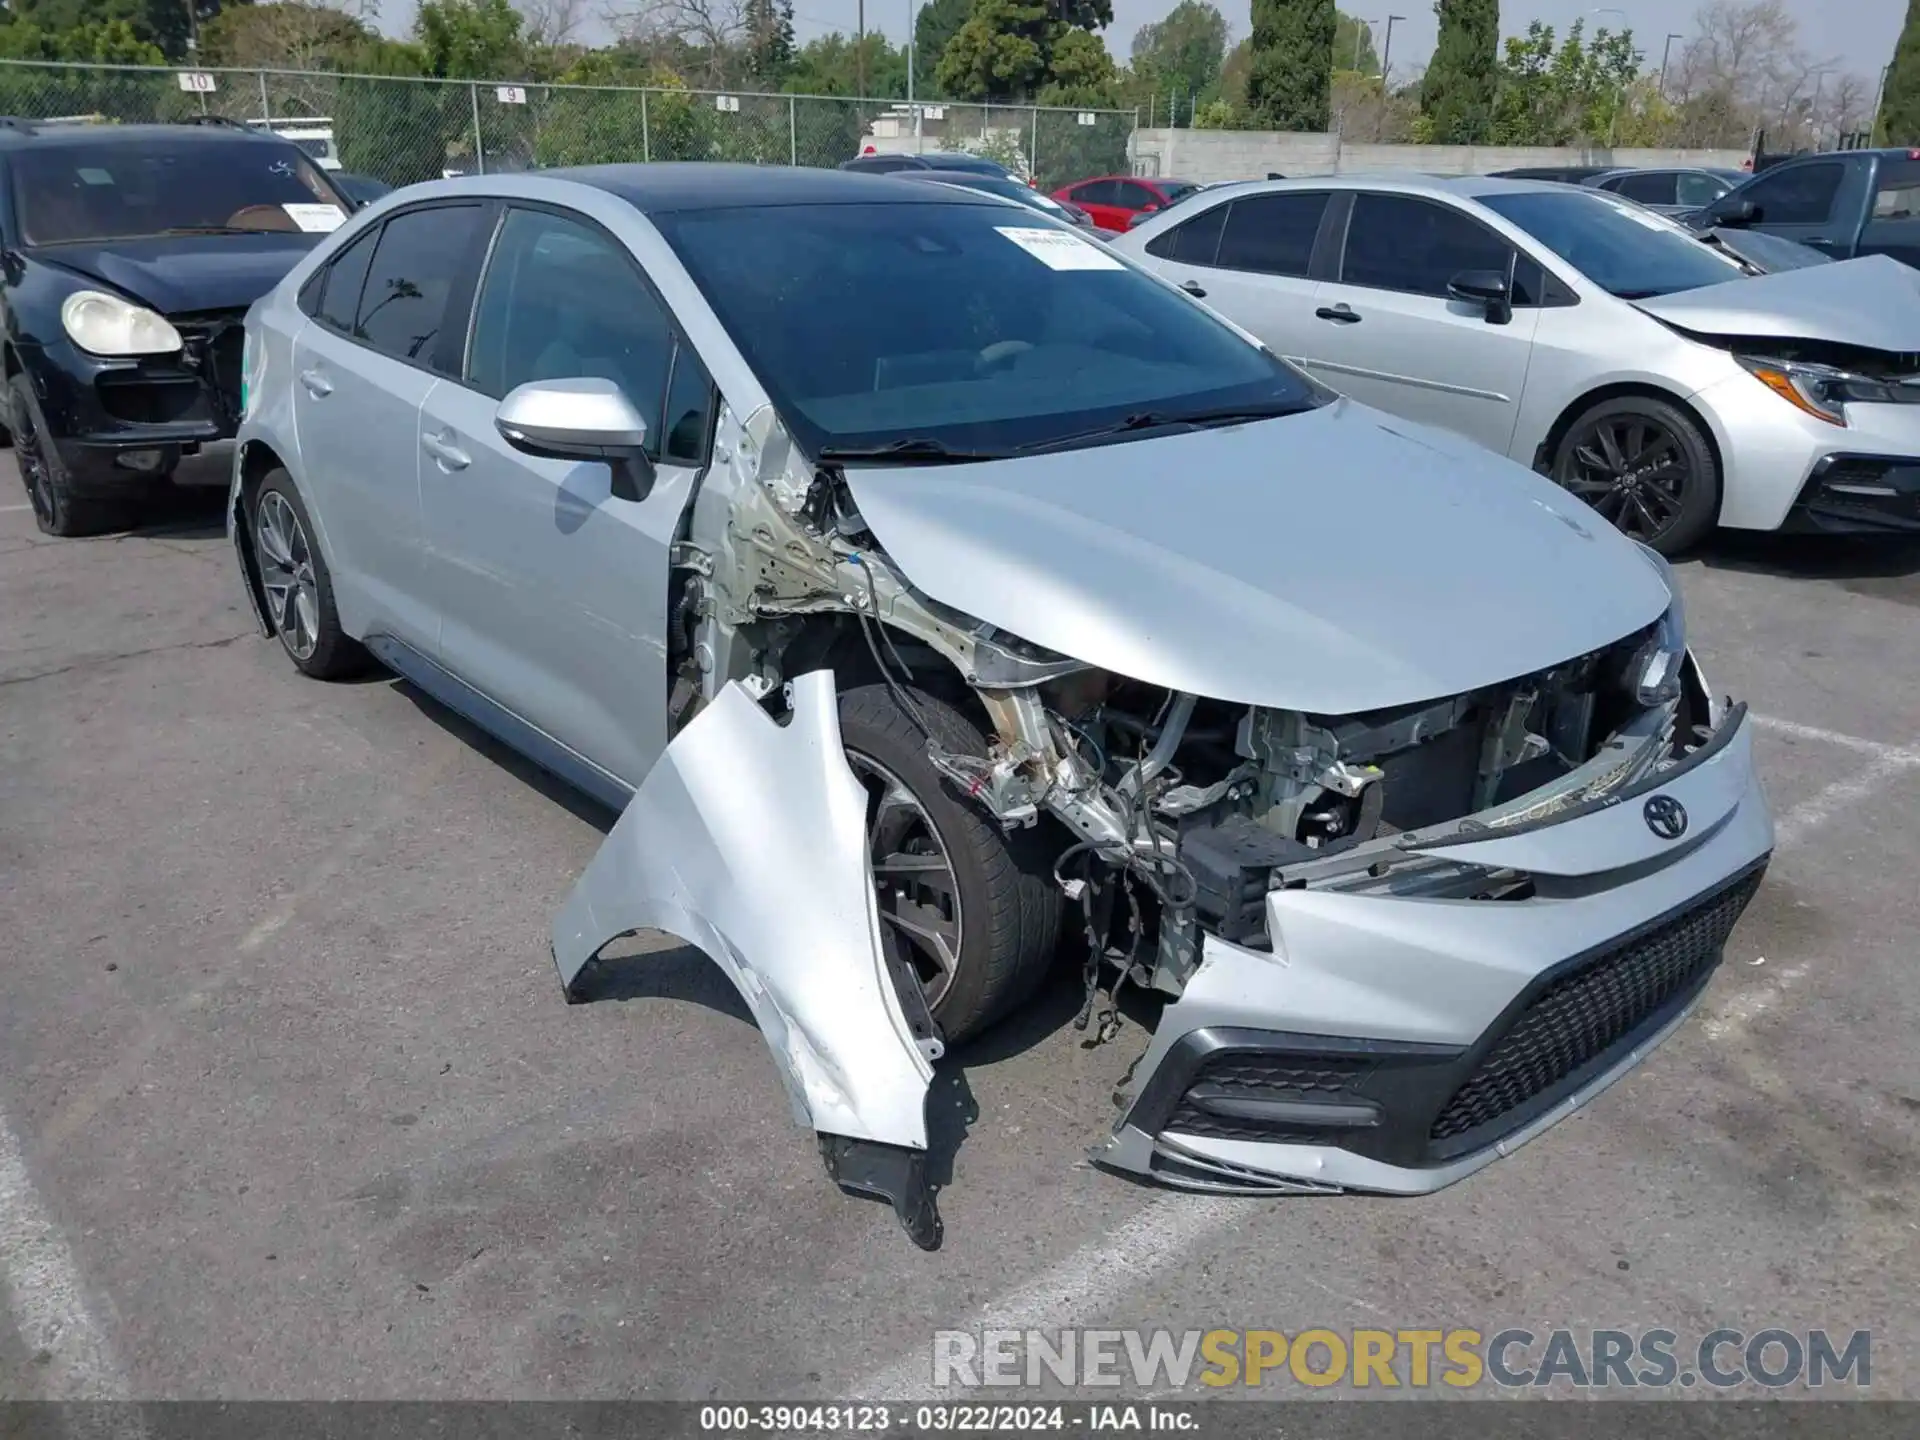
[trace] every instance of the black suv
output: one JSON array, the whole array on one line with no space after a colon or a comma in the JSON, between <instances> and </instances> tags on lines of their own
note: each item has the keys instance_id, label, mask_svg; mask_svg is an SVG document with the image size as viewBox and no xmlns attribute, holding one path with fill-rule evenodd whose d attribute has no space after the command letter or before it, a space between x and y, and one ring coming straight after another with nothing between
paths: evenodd
<instances>
[{"instance_id":1,"label":"black suv","mask_svg":"<svg viewBox=\"0 0 1920 1440\"><path fill-rule=\"evenodd\" d=\"M59 536L98 533L132 521L139 501L167 480L182 456L236 432L242 401L243 322L247 309L354 206L297 146L268 132L232 123L137 125L38 122L0 117L0 302L6 393L0 415L11 432L19 470L40 529Z\"/></svg>"},{"instance_id":2,"label":"black suv","mask_svg":"<svg viewBox=\"0 0 1920 1440\"><path fill-rule=\"evenodd\" d=\"M990 159L962 152L936 152L920 154L900 153L866 153L838 165L841 170L869 173L893 173L910 170L929 171L953 171L1009 178L1025 183L1024 178L1016 175L1005 166Z\"/></svg>"}]
</instances>

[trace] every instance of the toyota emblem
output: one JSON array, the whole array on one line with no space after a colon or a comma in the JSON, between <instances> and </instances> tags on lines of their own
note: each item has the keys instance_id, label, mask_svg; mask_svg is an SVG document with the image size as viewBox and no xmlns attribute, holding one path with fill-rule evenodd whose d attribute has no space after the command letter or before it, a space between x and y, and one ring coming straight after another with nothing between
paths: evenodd
<instances>
[{"instance_id":1,"label":"toyota emblem","mask_svg":"<svg viewBox=\"0 0 1920 1440\"><path fill-rule=\"evenodd\" d=\"M1659 838L1670 841L1678 839L1685 833L1688 826L1687 812L1681 803L1670 796L1662 794L1648 798L1643 808L1643 817L1650 831Z\"/></svg>"}]
</instances>

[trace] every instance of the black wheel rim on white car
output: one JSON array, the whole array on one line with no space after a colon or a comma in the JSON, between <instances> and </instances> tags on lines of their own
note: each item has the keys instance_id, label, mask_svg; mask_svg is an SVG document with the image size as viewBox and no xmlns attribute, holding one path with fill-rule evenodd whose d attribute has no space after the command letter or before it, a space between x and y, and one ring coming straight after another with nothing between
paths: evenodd
<instances>
[{"instance_id":1,"label":"black wheel rim on white car","mask_svg":"<svg viewBox=\"0 0 1920 1440\"><path fill-rule=\"evenodd\" d=\"M937 1014L957 971L962 941L962 922L958 882L947 848L927 812L910 788L886 767L870 757L850 749L845 753L849 766L867 793L867 835L879 920L903 946L921 984L928 1010Z\"/></svg>"},{"instance_id":2,"label":"black wheel rim on white car","mask_svg":"<svg viewBox=\"0 0 1920 1440\"><path fill-rule=\"evenodd\" d=\"M318 642L318 593L311 546L295 509L280 492L270 489L261 496L256 517L256 540L263 584L273 622L286 648L296 659L305 660L312 656Z\"/></svg>"},{"instance_id":3,"label":"black wheel rim on white car","mask_svg":"<svg viewBox=\"0 0 1920 1440\"><path fill-rule=\"evenodd\" d=\"M1686 490L1695 477L1679 436L1655 418L1634 414L1604 416L1581 429L1566 448L1556 480L1625 534L1649 543L1671 528L1683 513Z\"/></svg>"}]
</instances>

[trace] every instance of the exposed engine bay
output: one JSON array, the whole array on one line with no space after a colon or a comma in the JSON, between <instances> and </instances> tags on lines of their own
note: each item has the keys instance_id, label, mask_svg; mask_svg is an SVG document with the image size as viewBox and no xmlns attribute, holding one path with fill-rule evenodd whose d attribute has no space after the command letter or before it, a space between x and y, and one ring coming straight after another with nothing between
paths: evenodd
<instances>
[{"instance_id":1,"label":"exposed engine bay","mask_svg":"<svg viewBox=\"0 0 1920 1440\"><path fill-rule=\"evenodd\" d=\"M908 751L957 811L1022 842L1026 878L1084 940L1084 1001L1075 1024L1099 1045L1124 1029L1119 996L1128 987L1158 994L1169 1018L1185 997L1219 1008L1208 960L1224 944L1244 963L1280 949L1267 929L1283 894L1478 902L1515 914L1574 871L1487 859L1488 839L1578 828L1562 822L1705 756L1728 738L1687 655L1677 591L1665 616L1593 652L1461 693L1357 714L1325 715L1188 693L1057 654L938 601L915 586L872 532L841 469L807 464L765 409L745 428L722 409L714 458L674 547L668 647L670 743L555 922L555 961L568 988L607 939L642 926L671 929L707 949L743 992L779 1062L799 1119L818 1130L829 1174L845 1189L886 1199L923 1249L940 1243L919 1106L948 1036L874 907L883 879L866 846L875 822L833 716L835 694L884 686L911 730ZM773 846L781 858L763 885L741 886L749 855ZM953 727L929 722L929 706L967 716L978 743L948 744ZM1256 1012L1280 1027L1303 1014L1284 992ZM1494 968L1478 971L1466 988L1513 985ZM1449 985L1445 965L1410 986ZM1332 1021L1365 1036L1379 1019ZM1148 1049L1174 1034L1162 1020Z\"/></svg>"}]
</instances>

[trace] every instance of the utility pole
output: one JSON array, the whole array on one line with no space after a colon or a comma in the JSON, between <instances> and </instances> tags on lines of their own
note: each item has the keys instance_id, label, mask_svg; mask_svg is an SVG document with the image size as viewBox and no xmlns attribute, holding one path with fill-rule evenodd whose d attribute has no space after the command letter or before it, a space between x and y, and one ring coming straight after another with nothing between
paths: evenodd
<instances>
[{"instance_id":1,"label":"utility pole","mask_svg":"<svg viewBox=\"0 0 1920 1440\"><path fill-rule=\"evenodd\" d=\"M1685 37L1677 33L1669 33L1666 37L1663 49L1663 57L1660 72L1658 93L1664 101L1667 95L1667 80L1672 41Z\"/></svg>"},{"instance_id":2,"label":"utility pole","mask_svg":"<svg viewBox=\"0 0 1920 1440\"><path fill-rule=\"evenodd\" d=\"M907 40L907 98L910 110L915 118L915 130L917 135L919 130L917 109L914 105L915 95L915 45L917 26L917 11L914 0L907 0L909 13L909 26Z\"/></svg>"},{"instance_id":3,"label":"utility pole","mask_svg":"<svg viewBox=\"0 0 1920 1440\"><path fill-rule=\"evenodd\" d=\"M1891 61L1880 72L1870 116L1869 135L1869 144L1877 144L1880 140L1880 115L1885 86L1891 69Z\"/></svg>"},{"instance_id":4,"label":"utility pole","mask_svg":"<svg viewBox=\"0 0 1920 1440\"><path fill-rule=\"evenodd\" d=\"M856 68L856 82L857 98L863 101L866 97L866 73L864 39L864 0L859 0L857 15Z\"/></svg>"},{"instance_id":5,"label":"utility pole","mask_svg":"<svg viewBox=\"0 0 1920 1440\"><path fill-rule=\"evenodd\" d=\"M1386 22L1386 33L1382 56L1382 69L1381 76L1384 95L1390 88L1390 66L1391 46L1394 23L1408 18L1403 16L1389 15Z\"/></svg>"}]
</instances>

